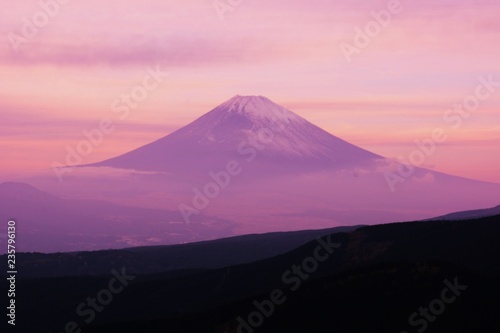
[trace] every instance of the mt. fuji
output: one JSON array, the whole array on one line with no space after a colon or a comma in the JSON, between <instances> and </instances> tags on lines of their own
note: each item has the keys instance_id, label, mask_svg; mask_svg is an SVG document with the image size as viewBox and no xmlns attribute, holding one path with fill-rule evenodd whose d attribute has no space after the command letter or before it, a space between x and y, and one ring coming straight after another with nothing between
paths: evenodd
<instances>
[{"instance_id":1,"label":"mt. fuji","mask_svg":"<svg viewBox=\"0 0 500 333\"><path fill-rule=\"evenodd\" d=\"M254 160L258 153L258 162L271 169L302 170L313 170L326 169L372 161L382 157L355 146L332 135L265 97L259 96L241 96L237 95L186 126L154 142L122 155L93 165L147 171L180 172L205 171L239 155L250 161Z\"/></svg>"},{"instance_id":2,"label":"mt. fuji","mask_svg":"<svg viewBox=\"0 0 500 333\"><path fill-rule=\"evenodd\" d=\"M262 96L235 96L189 124L158 140L117 157L79 168L83 172L119 172L124 169L142 176L130 177L112 187L113 177L104 176L103 181L96 181L94 194L100 189L111 194L101 199L118 200L126 194L130 197L125 203L163 209L186 207L197 214L207 214L235 221L243 227L241 233L250 232L297 230L303 228L305 223L312 228L359 224L369 224L434 217L453 211L498 205L500 185L467 179L401 163L378 155L351 144L323 130L294 113ZM234 169L234 177L229 178L229 165Z\"/></svg>"}]
</instances>

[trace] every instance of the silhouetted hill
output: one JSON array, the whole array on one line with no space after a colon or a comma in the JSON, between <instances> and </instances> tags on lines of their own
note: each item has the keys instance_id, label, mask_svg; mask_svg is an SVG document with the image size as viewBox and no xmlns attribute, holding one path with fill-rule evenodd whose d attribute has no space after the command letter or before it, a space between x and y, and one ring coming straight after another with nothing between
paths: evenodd
<instances>
[{"instance_id":1,"label":"silhouetted hill","mask_svg":"<svg viewBox=\"0 0 500 333\"><path fill-rule=\"evenodd\" d=\"M84 327L83 332L237 332L237 317L247 318L255 310L254 300L261 302L270 298L273 290L281 290L286 301L275 308L273 314L263 320L263 325L254 332L416 332L421 326L410 326L409 317L421 307L437 306L434 300L441 299L447 285L444 281L468 286L429 323L426 332L461 332L498 331L500 268L500 215L476 220L399 223L360 228L353 232L336 234L322 238L323 242L340 244L326 261L318 262L314 270L310 258L318 254L325 256L325 251L318 252L319 241L315 240L287 253L261 261L218 269L193 272L176 277L169 273L138 276L99 313L87 328L74 309L89 296L93 297L109 284L111 273L98 277L68 277L19 281L19 317L31 320L19 322L23 331L62 331L67 320L73 320ZM292 281L288 270L293 270L294 265L310 268L307 278ZM51 299L51 308L45 306L47 298ZM239 330L246 333L251 330Z\"/></svg>"},{"instance_id":2,"label":"silhouetted hill","mask_svg":"<svg viewBox=\"0 0 500 333\"><path fill-rule=\"evenodd\" d=\"M89 252L80 252L45 254L39 253L17 253L18 264L31 269L21 272L23 278L29 278L94 275L107 275L114 267L127 267L128 272L135 275L144 275L169 271L199 269L211 269L251 262L275 256L284 253L302 245L318 237L338 232L352 231L358 227L340 227L318 230L310 230L291 232L281 232L239 236L208 241L167 246L160 246L140 247L116 250L108 250Z\"/></svg>"}]
</instances>

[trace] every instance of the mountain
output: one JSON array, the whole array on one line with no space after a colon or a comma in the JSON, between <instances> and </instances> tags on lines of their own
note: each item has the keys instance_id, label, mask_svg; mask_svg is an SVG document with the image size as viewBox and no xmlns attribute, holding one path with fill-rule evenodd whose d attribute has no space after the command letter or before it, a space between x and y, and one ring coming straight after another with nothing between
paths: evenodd
<instances>
[{"instance_id":1,"label":"mountain","mask_svg":"<svg viewBox=\"0 0 500 333\"><path fill-rule=\"evenodd\" d=\"M267 172L274 169L283 170L298 170L302 171L338 167L382 158L332 135L265 97L259 96L241 96L237 95L184 127L156 141L125 154L92 165L148 171L174 172L183 174L187 172L203 172L211 170L230 160L243 156L248 159L255 159L258 153L258 163L265 165Z\"/></svg>"},{"instance_id":2,"label":"mountain","mask_svg":"<svg viewBox=\"0 0 500 333\"><path fill-rule=\"evenodd\" d=\"M326 228L334 226L382 223L401 220L419 220L441 215L451 211L459 211L499 204L500 185L449 175L422 167L430 156L417 147L405 157L409 161L419 156L420 163L413 165L386 158L349 143L327 132L294 113L262 96L235 96L189 124L158 140L116 157L78 168L71 176L74 185L79 171L90 170L111 170L99 179L94 179L94 196L112 192L104 200L118 200L125 194L131 196L128 201L161 209L179 210L185 219L205 212L237 222L239 234ZM124 170L139 173L118 181L113 173L121 174ZM81 183L87 186L89 178L83 177ZM439 154L437 143L432 154Z\"/></svg>"},{"instance_id":3,"label":"mountain","mask_svg":"<svg viewBox=\"0 0 500 333\"><path fill-rule=\"evenodd\" d=\"M134 246L174 244L226 237L233 235L234 222L214 217L203 215L195 216L189 225L185 225L177 211L173 211L126 206L98 200L86 200L64 199L51 195L25 183L8 182L0 184L0 220L5 221L12 219L16 220L18 230L16 248L16 252L57 252L124 248ZM0 253L5 253L7 247L0 249Z\"/></svg>"},{"instance_id":4,"label":"mountain","mask_svg":"<svg viewBox=\"0 0 500 333\"><path fill-rule=\"evenodd\" d=\"M469 219L487 217L489 216L500 215L500 205L492 208L482 209L470 210L466 211L456 212L433 218L432 220L452 220Z\"/></svg>"}]
</instances>

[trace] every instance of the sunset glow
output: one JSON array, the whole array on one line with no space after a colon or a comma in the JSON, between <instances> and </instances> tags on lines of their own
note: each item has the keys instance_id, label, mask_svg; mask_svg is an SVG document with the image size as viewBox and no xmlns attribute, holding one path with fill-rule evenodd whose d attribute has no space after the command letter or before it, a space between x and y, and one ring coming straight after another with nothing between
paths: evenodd
<instances>
[{"instance_id":1,"label":"sunset glow","mask_svg":"<svg viewBox=\"0 0 500 333\"><path fill-rule=\"evenodd\" d=\"M371 151L392 158L407 155L414 147L414 141L426 139L434 128L445 127L450 137L426 163L427 168L485 181L500 182L498 148L500 144L500 92L492 93L456 131L443 121L443 113L473 93L482 75L500 83L500 47L498 43L500 3L494 0L474 1L401 1L399 10L364 49L347 61L340 46L342 42L352 44L358 28L362 29L374 19L373 12L379 13L390 8L392 1L371 0L360 3L333 1L244 1L219 15L212 2L204 0L172 1L158 0L105 2L92 0L83 2L69 1L51 9L54 15L44 22L39 2L9 3L0 23L0 34L4 37L0 47L0 121L2 128L0 148L3 158L0 174L7 178L23 173L49 168L53 161L63 159L66 145L74 145L83 138L82 131L96 127L102 118L111 118L117 127L85 162L94 162L118 155L164 136L192 121L234 95L265 95L335 135ZM122 121L112 110L112 102L142 82L148 67L159 68L170 75ZM39 25L31 38L24 37L23 30L30 31L24 18Z\"/></svg>"}]
</instances>

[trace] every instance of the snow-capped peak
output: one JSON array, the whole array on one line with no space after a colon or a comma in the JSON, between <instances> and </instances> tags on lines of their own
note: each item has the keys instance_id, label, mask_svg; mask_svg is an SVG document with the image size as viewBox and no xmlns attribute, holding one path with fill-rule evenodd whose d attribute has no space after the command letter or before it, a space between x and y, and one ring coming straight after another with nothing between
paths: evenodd
<instances>
[{"instance_id":1,"label":"snow-capped peak","mask_svg":"<svg viewBox=\"0 0 500 333\"><path fill-rule=\"evenodd\" d=\"M98 164L100 166L109 166L142 170L156 170L167 171L171 169L182 170L188 168L187 164L193 163L208 164L211 160L215 165L230 156L238 159L247 149L259 149L260 160L276 165L285 164L294 161L299 166L305 164L319 167L332 166L375 159L380 157L334 136L309 122L296 114L262 96L241 96L237 95L213 109L196 120L171 134L136 150Z\"/></svg>"},{"instance_id":2,"label":"snow-capped peak","mask_svg":"<svg viewBox=\"0 0 500 333\"><path fill-rule=\"evenodd\" d=\"M263 96L243 96L237 95L219 106L217 109L230 113L243 115L253 120L261 120L266 119L269 121L277 121L284 120L288 121L297 118L296 115L283 107L275 103Z\"/></svg>"}]
</instances>

